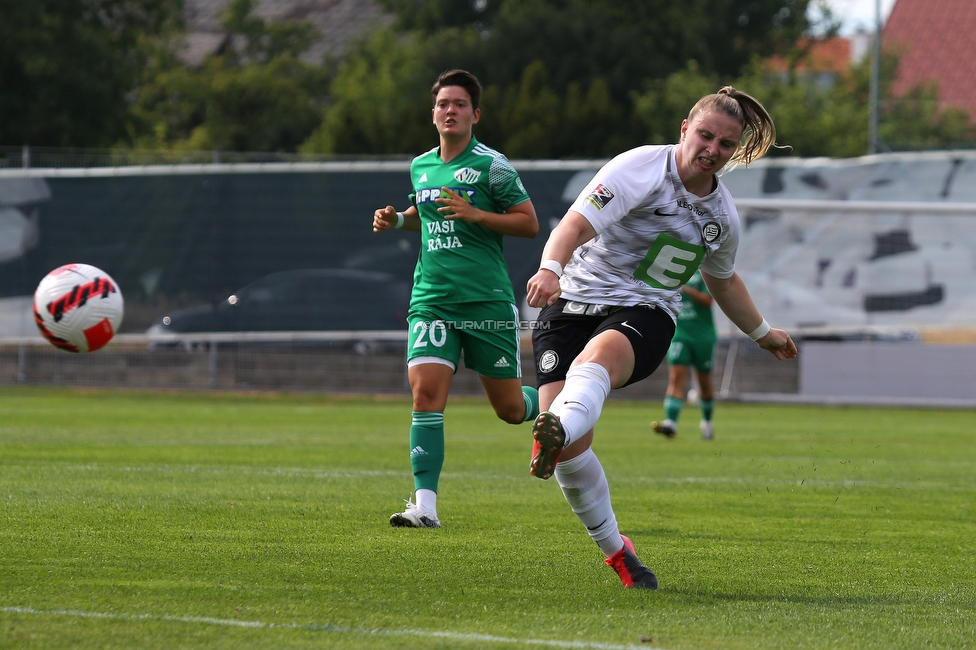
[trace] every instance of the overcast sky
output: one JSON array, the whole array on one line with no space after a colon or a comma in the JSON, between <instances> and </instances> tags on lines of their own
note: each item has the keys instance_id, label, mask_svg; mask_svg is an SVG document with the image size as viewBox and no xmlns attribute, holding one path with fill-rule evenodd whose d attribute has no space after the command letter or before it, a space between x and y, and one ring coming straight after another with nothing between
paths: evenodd
<instances>
[{"instance_id":1,"label":"overcast sky","mask_svg":"<svg viewBox=\"0 0 976 650\"><path fill-rule=\"evenodd\" d=\"M841 35L849 35L861 28L867 31L873 31L876 7L876 0L826 0L828 4L837 18L841 20L843 24L841 31ZM880 0L881 20L883 24L889 14L896 0Z\"/></svg>"}]
</instances>

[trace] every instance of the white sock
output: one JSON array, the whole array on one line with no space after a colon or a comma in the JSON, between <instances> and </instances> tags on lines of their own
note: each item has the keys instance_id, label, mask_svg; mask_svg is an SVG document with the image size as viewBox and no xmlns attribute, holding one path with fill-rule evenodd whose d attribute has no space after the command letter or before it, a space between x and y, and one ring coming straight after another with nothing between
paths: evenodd
<instances>
[{"instance_id":1,"label":"white sock","mask_svg":"<svg viewBox=\"0 0 976 650\"><path fill-rule=\"evenodd\" d=\"M573 441L593 428L601 413L603 404L611 388L610 377L605 367L593 362L586 362L572 367L567 373L564 386L553 402L550 411L559 417L566 436L564 446L568 446Z\"/></svg>"},{"instance_id":2,"label":"white sock","mask_svg":"<svg viewBox=\"0 0 976 650\"><path fill-rule=\"evenodd\" d=\"M436 509L437 493L428 489L418 489L416 492L416 505L421 508L428 511L436 517Z\"/></svg>"},{"instance_id":3,"label":"white sock","mask_svg":"<svg viewBox=\"0 0 976 650\"><path fill-rule=\"evenodd\" d=\"M608 482L601 464L592 449L587 449L584 453L570 460L561 460L557 463L554 475L573 511L586 528L588 533L601 549L606 557L610 557L621 549L623 544L611 504Z\"/></svg>"}]
</instances>

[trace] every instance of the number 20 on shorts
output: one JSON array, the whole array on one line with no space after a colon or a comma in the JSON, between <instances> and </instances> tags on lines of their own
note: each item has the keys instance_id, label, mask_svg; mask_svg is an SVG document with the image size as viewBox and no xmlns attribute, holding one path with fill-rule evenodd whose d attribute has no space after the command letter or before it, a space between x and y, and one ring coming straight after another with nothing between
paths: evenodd
<instances>
[{"instance_id":1,"label":"number 20 on shorts","mask_svg":"<svg viewBox=\"0 0 976 650\"><path fill-rule=\"evenodd\" d=\"M447 338L447 328L445 322L441 320L433 321L420 321L414 324L413 331L417 336L412 348L425 348L428 342L438 348L445 345Z\"/></svg>"}]
</instances>

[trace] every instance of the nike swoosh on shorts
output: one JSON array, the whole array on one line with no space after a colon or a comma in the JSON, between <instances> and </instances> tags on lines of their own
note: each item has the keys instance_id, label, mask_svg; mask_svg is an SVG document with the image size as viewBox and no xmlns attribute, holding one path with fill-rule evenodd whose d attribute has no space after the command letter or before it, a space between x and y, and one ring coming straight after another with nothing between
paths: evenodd
<instances>
[{"instance_id":1,"label":"nike swoosh on shorts","mask_svg":"<svg viewBox=\"0 0 976 650\"><path fill-rule=\"evenodd\" d=\"M637 333L643 338L643 335L638 329L631 325L630 325L626 320L621 323L621 326L627 327L631 329Z\"/></svg>"}]
</instances>

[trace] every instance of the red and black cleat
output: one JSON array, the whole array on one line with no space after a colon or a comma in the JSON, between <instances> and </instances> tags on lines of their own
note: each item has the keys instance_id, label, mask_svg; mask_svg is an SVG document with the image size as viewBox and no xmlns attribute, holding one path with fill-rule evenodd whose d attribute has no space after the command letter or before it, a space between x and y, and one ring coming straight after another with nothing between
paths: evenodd
<instances>
[{"instance_id":1,"label":"red and black cleat","mask_svg":"<svg viewBox=\"0 0 976 650\"><path fill-rule=\"evenodd\" d=\"M654 573L637 558L632 542L625 536L621 536L625 546L611 557L604 561L615 570L626 588L639 588L656 590L658 586L658 581Z\"/></svg>"},{"instance_id":2,"label":"red and black cleat","mask_svg":"<svg viewBox=\"0 0 976 650\"><path fill-rule=\"evenodd\" d=\"M530 464L530 474L544 480L550 478L553 474L559 455L563 448L566 436L558 417L551 412L543 411L536 419L533 425L533 435L534 441L532 457Z\"/></svg>"}]
</instances>

